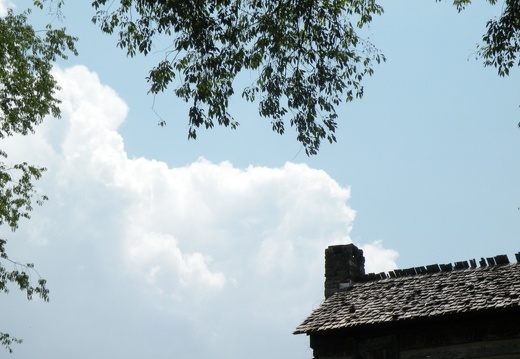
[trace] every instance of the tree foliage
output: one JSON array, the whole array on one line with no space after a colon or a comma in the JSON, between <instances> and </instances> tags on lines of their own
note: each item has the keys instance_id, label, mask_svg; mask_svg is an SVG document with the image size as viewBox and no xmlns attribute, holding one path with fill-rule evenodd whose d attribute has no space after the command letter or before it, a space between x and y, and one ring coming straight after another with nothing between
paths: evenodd
<instances>
[{"instance_id":1,"label":"tree foliage","mask_svg":"<svg viewBox=\"0 0 520 359\"><path fill-rule=\"evenodd\" d=\"M65 29L53 29L49 24L43 32L37 32L28 22L29 10L17 15L9 9L7 15L0 20L0 140L15 135L25 135L34 131L35 127L49 114L60 116L59 101L55 96L58 86L51 73L53 63L58 57L65 58L67 50L76 53L74 45L76 39L66 34ZM0 225L7 226L13 231L17 230L20 218L30 218L33 203L40 205L46 200L46 196L38 194L34 182L40 178L46 168L30 165L25 162L9 165L7 161L8 154L0 149ZM31 273L37 273L32 264L22 264L12 260L8 257L5 247L7 239L0 239L0 292L9 293L9 284L13 284L25 293L28 300L32 299L34 294L48 302L49 294L45 280L39 276L35 284L31 279ZM10 353L12 344L22 341L0 330L0 342ZM44 6L36 0L35 5L39 7ZM6 269L7 265L12 266L12 270Z\"/></svg>"},{"instance_id":2,"label":"tree foliage","mask_svg":"<svg viewBox=\"0 0 520 359\"><path fill-rule=\"evenodd\" d=\"M191 0L124 0L118 1L96 0L92 3L96 10L93 20L107 34L118 33L118 44L130 57L140 53L146 55L153 51L158 38L167 38L170 46L165 52L165 57L151 69L147 78L152 95L163 92L175 81L174 94L190 104L188 138L196 139L198 127L212 128L216 124L236 128L238 123L228 110L229 99L234 93L234 80L241 71L250 71L255 77L251 84L242 90L242 97L249 101L257 101L260 116L270 119L274 131L283 135L287 123L296 129L297 137L308 155L316 154L322 140L336 141L335 132L337 125L336 107L345 99L349 101L363 95L362 79L373 72L372 65L385 59L371 43L358 34L359 30L371 22L373 16L383 13L383 9L373 0Z\"/></svg>"},{"instance_id":3,"label":"tree foliage","mask_svg":"<svg viewBox=\"0 0 520 359\"><path fill-rule=\"evenodd\" d=\"M486 33L482 36L483 43L478 46L478 54L483 60L485 66L492 66L496 68L500 76L504 76L508 75L511 68L515 66L520 66L520 2L517 0L504 0L502 4L502 14L497 18L490 19L486 24ZM471 3L471 0L454 0L454 4L458 11L462 11L465 7ZM490 4L494 5L498 3L498 0L487 0Z\"/></svg>"},{"instance_id":4,"label":"tree foliage","mask_svg":"<svg viewBox=\"0 0 520 359\"><path fill-rule=\"evenodd\" d=\"M479 53L483 58L486 66L494 66L498 71L501 76L509 75L509 70L514 66L520 66L520 60L518 60L520 49L520 3L516 0L506 0L500 18L496 19L491 19L487 24L487 31L483 38L484 45L479 49ZM494 0L489 2L495 3Z\"/></svg>"}]
</instances>

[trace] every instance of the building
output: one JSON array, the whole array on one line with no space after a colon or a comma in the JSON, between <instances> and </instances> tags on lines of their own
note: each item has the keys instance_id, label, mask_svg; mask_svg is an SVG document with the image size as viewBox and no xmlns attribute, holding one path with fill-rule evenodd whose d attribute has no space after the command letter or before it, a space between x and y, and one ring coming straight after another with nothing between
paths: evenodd
<instances>
[{"instance_id":1,"label":"building","mask_svg":"<svg viewBox=\"0 0 520 359\"><path fill-rule=\"evenodd\" d=\"M363 252L353 244L328 247L325 252L325 300L304 322L297 327L294 334L308 334L315 359L447 359L472 358L507 359L520 358L520 263L520 253L516 254L516 263L510 263L506 254L478 261L473 260L443 265L432 265L377 274L365 274Z\"/></svg>"}]
</instances>

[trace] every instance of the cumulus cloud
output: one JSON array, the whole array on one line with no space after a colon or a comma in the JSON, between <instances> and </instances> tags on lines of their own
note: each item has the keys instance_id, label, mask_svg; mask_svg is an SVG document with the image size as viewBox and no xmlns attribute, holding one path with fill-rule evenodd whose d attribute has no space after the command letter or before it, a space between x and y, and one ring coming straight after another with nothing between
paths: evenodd
<instances>
[{"instance_id":1,"label":"cumulus cloud","mask_svg":"<svg viewBox=\"0 0 520 359\"><path fill-rule=\"evenodd\" d=\"M46 262L57 263L56 278L107 293L126 293L136 300L135 309L130 309L130 301L122 305L135 312L149 308L166 312L174 318L185 318L193 327L193 332L204 336L208 352L214 354L227 348L244 346L245 335L236 328L248 328L253 333L265 329L260 336L285 334L283 338L290 341L290 332L321 297L323 281L323 250L330 244L349 243L355 211L347 205L351 189L341 186L326 173L303 164L288 163L278 168L255 166L236 168L230 162L213 163L202 158L186 166L173 168L162 162L144 158L129 158L125 151L123 138L117 131L127 115L128 107L113 90L102 84L96 74L81 66L65 69L55 69L55 76L61 86L62 120L47 120L34 136L9 139L10 157L46 165L49 171L42 183L43 190L52 198L21 231L34 249L33 255L46 255ZM363 245L370 272L394 269L397 252L383 248L381 242ZM232 354L219 352L232 357L243 357L249 349ZM257 357L265 357L268 352L261 352ZM181 337L191 335L183 330Z\"/></svg>"},{"instance_id":2,"label":"cumulus cloud","mask_svg":"<svg viewBox=\"0 0 520 359\"><path fill-rule=\"evenodd\" d=\"M0 0L0 17L3 17L7 15L8 3L4 0Z\"/></svg>"},{"instance_id":3,"label":"cumulus cloud","mask_svg":"<svg viewBox=\"0 0 520 359\"><path fill-rule=\"evenodd\" d=\"M397 268L396 261L399 255L397 251L383 247L382 241L378 240L368 244L364 244L360 246L364 252L364 256L368 259L365 264L366 268L365 269L367 273L374 273L385 272Z\"/></svg>"},{"instance_id":4,"label":"cumulus cloud","mask_svg":"<svg viewBox=\"0 0 520 359\"><path fill-rule=\"evenodd\" d=\"M0 0L0 17L3 17L7 15L7 13L8 9L12 9L16 7L14 3L12 1L6 0Z\"/></svg>"}]
</instances>

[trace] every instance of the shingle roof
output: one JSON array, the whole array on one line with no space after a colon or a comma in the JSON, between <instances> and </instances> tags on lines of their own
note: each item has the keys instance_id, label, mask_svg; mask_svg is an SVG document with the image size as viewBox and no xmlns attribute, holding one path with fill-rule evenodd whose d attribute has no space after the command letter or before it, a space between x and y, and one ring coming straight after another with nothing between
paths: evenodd
<instances>
[{"instance_id":1,"label":"shingle roof","mask_svg":"<svg viewBox=\"0 0 520 359\"><path fill-rule=\"evenodd\" d=\"M348 290L336 293L330 297L301 324L295 330L295 334L356 327L370 324L400 322L412 319L436 317L458 313L466 313L496 308L520 307L520 263L468 269L463 269L444 272L420 274L408 276L375 280L356 284Z\"/></svg>"}]
</instances>

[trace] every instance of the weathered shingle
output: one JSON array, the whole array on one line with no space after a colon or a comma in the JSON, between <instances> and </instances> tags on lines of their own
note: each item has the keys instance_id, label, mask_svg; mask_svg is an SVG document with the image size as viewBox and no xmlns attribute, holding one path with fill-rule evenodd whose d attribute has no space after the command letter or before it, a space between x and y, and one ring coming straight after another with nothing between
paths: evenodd
<instances>
[{"instance_id":1,"label":"weathered shingle","mask_svg":"<svg viewBox=\"0 0 520 359\"><path fill-rule=\"evenodd\" d=\"M463 269L444 272L430 273L401 277L393 277L354 284L354 288L332 295L301 324L295 330L295 334L335 329L350 328L364 325L432 317L464 312L466 313L495 308L520 307L520 263L505 265Z\"/></svg>"}]
</instances>

